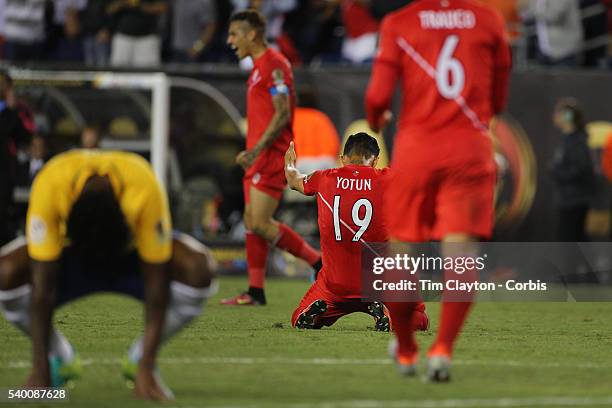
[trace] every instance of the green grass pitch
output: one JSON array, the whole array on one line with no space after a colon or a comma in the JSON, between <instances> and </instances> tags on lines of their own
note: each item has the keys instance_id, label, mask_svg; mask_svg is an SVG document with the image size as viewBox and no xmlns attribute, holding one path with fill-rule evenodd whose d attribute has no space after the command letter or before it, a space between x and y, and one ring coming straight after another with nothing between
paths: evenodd
<instances>
[{"instance_id":1,"label":"green grass pitch","mask_svg":"<svg viewBox=\"0 0 612 408\"><path fill-rule=\"evenodd\" d=\"M612 406L612 303L480 303L475 307L456 349L452 384L425 384L418 378L400 378L386 356L389 334L374 332L371 318L366 315L353 315L340 320L335 326L317 331L301 331L290 328L290 314L309 285L305 281L269 279L267 292L269 306L256 308L219 306L218 299L236 293L246 285L245 279L224 278L218 295L207 305L203 316L164 348L160 357L161 373L178 398L167 407L308 407L333 408L514 406ZM131 341L141 331L141 308L136 301L113 295L101 295L80 300L56 312L57 325L75 345L85 363L84 374L71 392L71 407L145 407L153 404L134 400L120 377L119 363ZM26 377L31 345L19 332L0 318L0 388L18 386ZM439 304L427 304L433 331L417 335L423 351L433 340L438 320ZM59 407L64 405L55 403L48 406Z\"/></svg>"}]
</instances>

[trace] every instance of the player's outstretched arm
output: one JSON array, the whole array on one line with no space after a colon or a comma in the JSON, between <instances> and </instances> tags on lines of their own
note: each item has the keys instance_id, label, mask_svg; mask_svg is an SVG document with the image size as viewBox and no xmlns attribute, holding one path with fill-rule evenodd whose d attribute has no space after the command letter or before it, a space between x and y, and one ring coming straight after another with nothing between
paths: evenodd
<instances>
[{"instance_id":1,"label":"player's outstretched arm","mask_svg":"<svg viewBox=\"0 0 612 408\"><path fill-rule=\"evenodd\" d=\"M172 399L172 393L164 387L156 372L156 359L160 344L164 325L169 293L169 272L167 263L156 264L145 262L140 262L145 284L145 321L144 340L142 357L139 363L134 392L136 396L143 399L161 401Z\"/></svg>"},{"instance_id":2,"label":"player's outstretched arm","mask_svg":"<svg viewBox=\"0 0 612 408\"><path fill-rule=\"evenodd\" d=\"M296 164L296 155L294 146L294 142L292 141L285 155L285 173L288 185L292 189L304 194L304 180L305 176L297 169Z\"/></svg>"},{"instance_id":3,"label":"player's outstretched arm","mask_svg":"<svg viewBox=\"0 0 612 408\"><path fill-rule=\"evenodd\" d=\"M33 351L32 372L27 381L27 386L38 387L48 387L51 383L49 363L48 358L51 324L56 297L56 291L59 265L57 261L47 262L32 261L32 288L31 311L31 331L33 347Z\"/></svg>"}]
</instances>

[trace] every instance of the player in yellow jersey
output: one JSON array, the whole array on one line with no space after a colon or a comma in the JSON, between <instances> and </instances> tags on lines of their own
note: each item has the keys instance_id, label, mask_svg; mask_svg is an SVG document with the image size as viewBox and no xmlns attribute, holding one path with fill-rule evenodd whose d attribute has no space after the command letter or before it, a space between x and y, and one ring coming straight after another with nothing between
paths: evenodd
<instances>
[{"instance_id":1,"label":"player in yellow jersey","mask_svg":"<svg viewBox=\"0 0 612 408\"><path fill-rule=\"evenodd\" d=\"M58 386L79 373L79 359L70 343L51 323L54 309L72 300L92 293L105 291L123 293L145 301L145 334L134 342L124 363L124 375L134 380L136 396L146 399L163 400L173 397L156 372L156 357L160 344L176 333L201 313L204 303L216 290L214 275L215 264L208 250L193 238L183 234L173 236L167 198L148 163L139 156L130 153L75 150L57 156L45 165L34 181L27 215L27 239L16 240L0 249L0 307L7 319L32 339L33 347L32 371L27 381L28 386Z\"/></svg>"}]
</instances>

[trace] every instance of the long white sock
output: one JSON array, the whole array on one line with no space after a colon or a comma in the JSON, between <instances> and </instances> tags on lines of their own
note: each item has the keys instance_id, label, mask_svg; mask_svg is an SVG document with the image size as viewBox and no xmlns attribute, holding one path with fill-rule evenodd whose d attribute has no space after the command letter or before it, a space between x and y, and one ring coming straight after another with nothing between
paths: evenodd
<instances>
[{"instance_id":1,"label":"long white sock","mask_svg":"<svg viewBox=\"0 0 612 408\"><path fill-rule=\"evenodd\" d=\"M215 279L208 288L197 288L175 281L170 282L170 297L167 309L162 337L162 343L168 340L179 332L201 313L207 299L213 296L218 291L218 283ZM131 361L135 362L139 361L142 355L143 347L143 338L142 336L135 340L128 352L128 356Z\"/></svg>"},{"instance_id":2,"label":"long white sock","mask_svg":"<svg viewBox=\"0 0 612 408\"><path fill-rule=\"evenodd\" d=\"M0 291L0 309L7 320L22 331L26 336L31 337L30 324L30 314L31 286L27 284L11 290L5 291ZM74 351L69 342L62 333L52 327L50 335L49 355L57 355L65 362L71 361L74 357Z\"/></svg>"}]
</instances>

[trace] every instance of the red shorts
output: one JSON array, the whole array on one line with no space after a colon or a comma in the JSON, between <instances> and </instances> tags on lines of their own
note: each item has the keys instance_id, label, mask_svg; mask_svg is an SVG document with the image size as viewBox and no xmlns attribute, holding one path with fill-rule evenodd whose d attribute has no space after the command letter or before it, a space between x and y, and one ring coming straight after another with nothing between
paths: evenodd
<instances>
[{"instance_id":1,"label":"red shorts","mask_svg":"<svg viewBox=\"0 0 612 408\"><path fill-rule=\"evenodd\" d=\"M243 178L243 188L245 203L250 203L250 190L252 186L279 201L287 184L284 171L284 153L276 150L266 149L258 158L251 168L249 168Z\"/></svg>"},{"instance_id":2,"label":"red shorts","mask_svg":"<svg viewBox=\"0 0 612 408\"><path fill-rule=\"evenodd\" d=\"M417 242L433 240L440 240L450 233L463 233L486 239L491 238L494 219L494 195L496 180L496 169L493 159L492 149L487 151L480 146L480 152L463 155L443 146L438 150L430 146L409 146L403 159L399 158L401 153L394 156L389 186L385 196L387 224L391 238L407 242Z\"/></svg>"}]
</instances>

